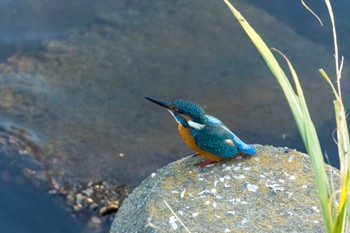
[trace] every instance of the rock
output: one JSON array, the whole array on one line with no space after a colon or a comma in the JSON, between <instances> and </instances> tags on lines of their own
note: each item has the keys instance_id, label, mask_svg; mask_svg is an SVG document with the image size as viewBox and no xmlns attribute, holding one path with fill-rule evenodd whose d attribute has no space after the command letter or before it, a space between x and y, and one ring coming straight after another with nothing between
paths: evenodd
<instances>
[{"instance_id":1,"label":"rock","mask_svg":"<svg viewBox=\"0 0 350 233\"><path fill-rule=\"evenodd\" d=\"M241 156L203 168L193 165L204 159L188 157L172 163L159 170L141 183L124 202L117 214L109 233L140 232L146 233L161 232L187 232L177 218L178 217L191 232L313 232L325 232L310 159L305 154L292 150L286 152L284 148L256 145L258 152L256 156ZM327 165L327 169L333 177L335 183L338 182L339 176L338 170ZM171 212L170 208L175 212L177 216Z\"/></svg>"}]
</instances>

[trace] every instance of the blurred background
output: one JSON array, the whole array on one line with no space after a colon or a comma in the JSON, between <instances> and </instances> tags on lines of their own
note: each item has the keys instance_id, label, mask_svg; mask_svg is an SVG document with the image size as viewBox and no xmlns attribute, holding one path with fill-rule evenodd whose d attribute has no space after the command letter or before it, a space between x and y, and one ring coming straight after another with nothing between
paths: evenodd
<instances>
[{"instance_id":1,"label":"blurred background","mask_svg":"<svg viewBox=\"0 0 350 233\"><path fill-rule=\"evenodd\" d=\"M259 54L222 1L196 0L149 1L141 0L0 0L0 191L0 229L6 233L77 232L107 232L113 214L127 194L145 178L162 166L192 153L178 136L176 124L168 112L145 100L143 95L169 100L181 98L192 100L205 107L207 112L218 117L245 142L292 148L306 152L283 93ZM277 48L289 57L298 73L325 153L333 166L339 167L336 146L332 136L335 126L331 90L318 71L321 66L334 78L333 44L328 14L323 1L306 2L323 19L324 27L298 1L278 0L239 0L234 3L269 46ZM345 56L343 76L343 97L347 107L349 102L348 58L350 54L348 0L333 1L341 55ZM285 61L278 59L285 68Z\"/></svg>"}]
</instances>

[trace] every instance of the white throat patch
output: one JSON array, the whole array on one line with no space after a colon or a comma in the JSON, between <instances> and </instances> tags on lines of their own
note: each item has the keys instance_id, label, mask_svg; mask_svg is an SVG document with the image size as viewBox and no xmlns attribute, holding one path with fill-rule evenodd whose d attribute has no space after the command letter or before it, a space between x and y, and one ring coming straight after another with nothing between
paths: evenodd
<instances>
[{"instance_id":1,"label":"white throat patch","mask_svg":"<svg viewBox=\"0 0 350 233\"><path fill-rule=\"evenodd\" d=\"M203 124L197 123L191 120L187 121L187 122L189 125L190 126L196 129L200 130L204 128L206 126Z\"/></svg>"},{"instance_id":2,"label":"white throat patch","mask_svg":"<svg viewBox=\"0 0 350 233\"><path fill-rule=\"evenodd\" d=\"M179 123L178 119L175 117L174 113L170 110L168 110L178 123Z\"/></svg>"},{"instance_id":3,"label":"white throat patch","mask_svg":"<svg viewBox=\"0 0 350 233\"><path fill-rule=\"evenodd\" d=\"M191 120L188 120L187 122L189 126L198 130L200 130L204 128L205 126L206 125L195 122ZM175 119L177 122L178 124L179 122L179 121L176 117L174 113L170 110L168 110Z\"/></svg>"}]
</instances>

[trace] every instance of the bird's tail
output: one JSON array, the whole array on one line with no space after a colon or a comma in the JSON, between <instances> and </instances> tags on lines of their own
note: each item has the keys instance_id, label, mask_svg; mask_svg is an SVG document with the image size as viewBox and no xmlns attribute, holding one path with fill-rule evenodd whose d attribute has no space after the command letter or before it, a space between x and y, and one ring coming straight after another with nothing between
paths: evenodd
<instances>
[{"instance_id":1,"label":"bird's tail","mask_svg":"<svg viewBox=\"0 0 350 233\"><path fill-rule=\"evenodd\" d=\"M245 146L241 148L239 148L241 152L245 154L252 155L256 154L256 148L252 145L245 144Z\"/></svg>"},{"instance_id":2,"label":"bird's tail","mask_svg":"<svg viewBox=\"0 0 350 233\"><path fill-rule=\"evenodd\" d=\"M233 133L234 139L234 141L239 151L243 153L248 155L252 155L256 154L256 149L253 145L247 144L245 143L241 140L235 135Z\"/></svg>"}]
</instances>

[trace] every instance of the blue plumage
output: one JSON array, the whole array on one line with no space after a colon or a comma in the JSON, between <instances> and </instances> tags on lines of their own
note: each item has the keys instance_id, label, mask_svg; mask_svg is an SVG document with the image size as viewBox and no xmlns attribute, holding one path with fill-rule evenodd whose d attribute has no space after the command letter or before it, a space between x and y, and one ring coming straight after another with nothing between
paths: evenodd
<instances>
[{"instance_id":1,"label":"blue plumage","mask_svg":"<svg viewBox=\"0 0 350 233\"><path fill-rule=\"evenodd\" d=\"M182 138L193 150L209 159L211 161L199 163L201 166L228 158L234 157L239 152L250 155L256 154L256 149L251 145L245 143L241 140L233 133L217 118L213 116L205 114L205 110L200 105L188 100L176 100L172 102L154 99L155 98L145 97L147 99L168 109L170 113L174 116L179 125L179 131Z\"/></svg>"},{"instance_id":2,"label":"blue plumage","mask_svg":"<svg viewBox=\"0 0 350 233\"><path fill-rule=\"evenodd\" d=\"M208 119L209 124L219 125L227 131L228 131L230 135L230 139L233 140L239 151L243 152L242 153L251 155L256 154L256 149L251 145L245 143L240 139L225 126L219 119L215 117L210 115L206 115Z\"/></svg>"},{"instance_id":3,"label":"blue plumage","mask_svg":"<svg viewBox=\"0 0 350 233\"><path fill-rule=\"evenodd\" d=\"M198 130L193 128L190 131L196 143L200 149L207 151L223 158L230 158L235 156L239 152L246 154L256 154L256 150L253 146L246 144L241 140L224 125L220 120L215 117L206 114L206 126L202 129ZM227 140L232 140L233 144L227 143Z\"/></svg>"},{"instance_id":4,"label":"blue plumage","mask_svg":"<svg viewBox=\"0 0 350 233\"><path fill-rule=\"evenodd\" d=\"M226 143L225 144L225 139L230 139L231 135L225 130L223 128L216 125L207 125L203 130L191 129L190 131L192 135L197 146L201 149L216 155L223 158L230 158L238 153L238 149L236 146Z\"/></svg>"}]
</instances>

